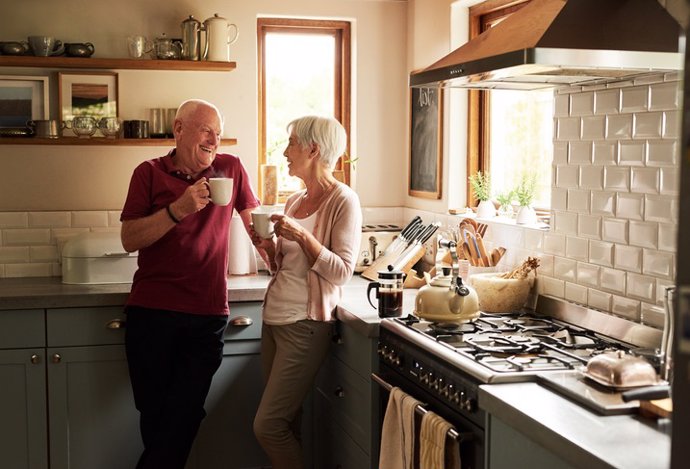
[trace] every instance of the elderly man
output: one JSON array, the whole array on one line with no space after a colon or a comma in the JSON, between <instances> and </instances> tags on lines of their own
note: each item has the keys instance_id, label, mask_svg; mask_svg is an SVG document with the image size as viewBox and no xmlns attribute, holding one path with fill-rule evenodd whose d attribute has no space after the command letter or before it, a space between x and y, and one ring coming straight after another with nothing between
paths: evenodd
<instances>
[{"instance_id":1,"label":"elderly man","mask_svg":"<svg viewBox=\"0 0 690 469\"><path fill-rule=\"evenodd\" d=\"M252 211L259 203L240 159L233 155L217 153L223 125L222 115L214 105L200 100L188 100L179 107L173 126L176 146L168 155L141 163L134 171L121 217L122 223L121 234L122 244L128 252L139 250L138 266L125 310L127 315L126 348L135 403L140 413L140 427L144 448L136 469L183 469L204 414L204 404L214 374L222 361L223 335L229 313L226 281L229 227L233 210L237 210L249 232ZM234 180L232 199L228 205L221 206L209 201L209 177L228 177Z\"/></svg>"}]
</instances>

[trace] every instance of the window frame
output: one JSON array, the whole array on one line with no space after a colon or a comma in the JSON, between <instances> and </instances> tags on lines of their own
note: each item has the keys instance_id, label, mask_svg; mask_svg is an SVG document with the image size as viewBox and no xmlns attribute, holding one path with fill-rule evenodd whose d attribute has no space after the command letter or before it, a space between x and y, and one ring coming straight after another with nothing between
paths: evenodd
<instances>
[{"instance_id":1,"label":"window frame","mask_svg":"<svg viewBox=\"0 0 690 469\"><path fill-rule=\"evenodd\" d=\"M487 172L490 167L490 127L489 123L490 107L490 96L487 90L468 90L468 145L467 172L468 176L474 174L478 171ZM489 0L469 8L469 40L473 39L494 24L527 5L532 0ZM475 206L477 201L469 181L466 185L467 206Z\"/></svg>"},{"instance_id":2,"label":"window frame","mask_svg":"<svg viewBox=\"0 0 690 469\"><path fill-rule=\"evenodd\" d=\"M261 165L266 163L266 103L264 98L266 94L265 59L265 52L264 41L266 34L274 32L304 34L331 34L335 39L336 45L334 71L334 117L344 126L347 136L346 154L350 155L351 89L351 23L346 21L291 18L272 18L262 17L257 19L258 106L259 114L258 171L259 182L258 187L263 187ZM350 185L351 177L351 163L341 157L336 164L335 169L344 171L345 184ZM283 203L290 194L284 191L278 193L278 201Z\"/></svg>"}]
</instances>

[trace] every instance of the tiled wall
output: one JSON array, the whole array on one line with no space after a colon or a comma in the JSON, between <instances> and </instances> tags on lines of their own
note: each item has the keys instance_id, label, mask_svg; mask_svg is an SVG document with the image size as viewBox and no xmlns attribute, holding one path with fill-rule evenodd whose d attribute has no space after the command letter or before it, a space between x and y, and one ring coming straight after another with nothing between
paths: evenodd
<instances>
[{"instance_id":1,"label":"tiled wall","mask_svg":"<svg viewBox=\"0 0 690 469\"><path fill-rule=\"evenodd\" d=\"M557 92L555 98L554 121L555 126L551 228L543 230L494 221L487 233L487 242L509 248L505 268L521 263L528 255L538 255L541 259L538 284L539 292L659 328L663 327L665 287L675 284L676 240L678 216L680 121L681 94L678 74L668 74L607 86L579 87ZM421 214L425 221L435 219L447 223L457 223L457 217L427 213ZM408 209L406 219L418 213Z\"/></svg>"}]
</instances>

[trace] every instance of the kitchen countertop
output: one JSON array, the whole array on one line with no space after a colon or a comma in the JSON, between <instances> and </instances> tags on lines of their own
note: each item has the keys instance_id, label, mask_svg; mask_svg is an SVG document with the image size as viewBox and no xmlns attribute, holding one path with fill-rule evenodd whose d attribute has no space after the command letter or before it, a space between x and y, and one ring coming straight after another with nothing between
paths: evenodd
<instances>
[{"instance_id":1,"label":"kitchen countertop","mask_svg":"<svg viewBox=\"0 0 690 469\"><path fill-rule=\"evenodd\" d=\"M656 420L627 415L601 416L536 383L512 383L480 386L479 406L561 458L573 466L590 469L632 469L636 468L653 469L667 469L670 465L671 439L671 423L669 419Z\"/></svg>"},{"instance_id":2,"label":"kitchen countertop","mask_svg":"<svg viewBox=\"0 0 690 469\"><path fill-rule=\"evenodd\" d=\"M634 416L600 416L536 383L512 383L480 386L479 406L521 432L574 466L590 469L632 468L667 469L670 462L670 424L660 424ZM62 285L60 277L0 279L0 310L75 307L123 306L130 289L130 284L90 285ZM337 311L337 318L366 337L378 337L379 318L376 310L367 302L367 279L356 275L344 288L344 295ZM228 278L228 292L230 301L261 301L270 277L264 274L247 276L232 276ZM403 316L413 312L416 289L404 289ZM372 302L376 305L376 298L372 291Z\"/></svg>"}]
</instances>

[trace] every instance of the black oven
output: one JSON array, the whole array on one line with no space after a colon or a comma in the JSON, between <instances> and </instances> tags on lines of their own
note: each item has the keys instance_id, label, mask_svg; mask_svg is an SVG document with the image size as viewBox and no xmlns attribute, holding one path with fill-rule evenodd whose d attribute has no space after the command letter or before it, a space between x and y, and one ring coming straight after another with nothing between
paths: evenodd
<instances>
[{"instance_id":1,"label":"black oven","mask_svg":"<svg viewBox=\"0 0 690 469\"><path fill-rule=\"evenodd\" d=\"M379 371L371 377L381 387L378 425L381 430L391 387L397 387L424 404L417 409L416 416L418 425L425 411L433 411L453 425L448 437L459 441L461 469L484 469L484 428L485 414L477 405L478 382L445 364L432 354L381 327L378 347L379 363ZM418 460L419 448L415 447L415 452Z\"/></svg>"}]
</instances>

